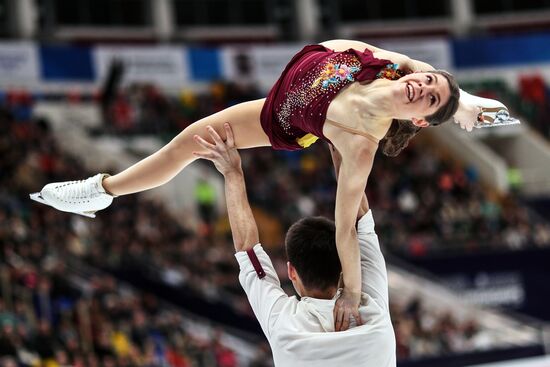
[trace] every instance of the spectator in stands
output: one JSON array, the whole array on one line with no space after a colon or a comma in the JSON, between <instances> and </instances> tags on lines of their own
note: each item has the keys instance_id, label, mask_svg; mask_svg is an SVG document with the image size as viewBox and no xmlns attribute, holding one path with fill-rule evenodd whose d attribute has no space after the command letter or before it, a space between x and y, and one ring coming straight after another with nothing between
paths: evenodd
<instances>
[{"instance_id":1,"label":"spectator in stands","mask_svg":"<svg viewBox=\"0 0 550 367\"><path fill-rule=\"evenodd\" d=\"M205 228L204 233L211 233L212 228L211 227L213 223L215 215L216 193L214 186L204 177L199 178L194 190L195 200L197 204L200 217Z\"/></svg>"},{"instance_id":2,"label":"spectator in stands","mask_svg":"<svg viewBox=\"0 0 550 367\"><path fill-rule=\"evenodd\" d=\"M351 321L355 328L347 330L350 320L346 319L333 308L337 294L341 269L337 254L334 222L322 217L304 218L293 225L287 233L286 244L288 259L288 274L301 300L287 296L280 286L280 281L269 257L259 243L258 230L247 199L240 157L235 146L233 134L229 124L225 124L227 142L223 142L220 136L214 131L209 131L215 146L201 138L196 141L207 151L197 156L212 161L225 179L226 200L236 254L240 267L239 279L265 335L271 344L275 363L282 366L299 365L331 366L338 365L352 365L360 361L364 364L380 366L396 366L395 339L389 314L388 288L385 264L374 229L374 222L364 193L357 213L362 275L362 292L359 318ZM341 156L332 148L334 164L337 178L341 165ZM340 328L347 331L334 332Z\"/></svg>"}]
</instances>

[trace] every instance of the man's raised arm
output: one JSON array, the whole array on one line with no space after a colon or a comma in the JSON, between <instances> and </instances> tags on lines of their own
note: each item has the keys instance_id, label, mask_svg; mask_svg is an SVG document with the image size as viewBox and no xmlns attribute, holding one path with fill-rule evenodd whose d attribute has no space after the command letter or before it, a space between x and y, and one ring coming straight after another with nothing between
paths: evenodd
<instances>
[{"instance_id":1,"label":"man's raised arm","mask_svg":"<svg viewBox=\"0 0 550 367\"><path fill-rule=\"evenodd\" d=\"M234 247L237 252L235 256L240 265L239 281L246 293L251 306L266 336L269 337L277 321L280 310L288 297L281 288L279 279L270 259L259 243L258 229L246 194L246 189L240 156L235 146L233 134L230 126L227 122L224 126L228 140L224 142L214 129L209 126L208 131L215 144L210 143L198 136L194 136L196 141L207 152L194 152L195 156L212 161L219 172L223 174L225 181L225 190L228 215L233 237Z\"/></svg>"},{"instance_id":2,"label":"man's raised arm","mask_svg":"<svg viewBox=\"0 0 550 367\"><path fill-rule=\"evenodd\" d=\"M259 241L258 229L247 198L246 189L241 163L241 159L234 142L234 138L230 126L226 122L225 127L227 135L227 140L225 143L212 127L207 128L215 144L211 144L196 134L195 140L203 147L209 151L204 153L193 152L198 157L210 160L214 163L219 172L224 176L225 184L225 192L228 214L233 238L234 246L236 251L246 251L253 248Z\"/></svg>"}]
</instances>

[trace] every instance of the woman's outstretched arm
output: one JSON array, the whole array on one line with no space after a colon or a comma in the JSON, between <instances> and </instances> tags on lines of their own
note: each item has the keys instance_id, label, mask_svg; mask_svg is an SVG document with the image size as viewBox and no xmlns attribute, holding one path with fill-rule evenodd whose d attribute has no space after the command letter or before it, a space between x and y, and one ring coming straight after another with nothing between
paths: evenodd
<instances>
[{"instance_id":1,"label":"woman's outstretched arm","mask_svg":"<svg viewBox=\"0 0 550 367\"><path fill-rule=\"evenodd\" d=\"M321 44L326 47L338 51L343 51L352 48L363 52L366 49L370 50L377 58L390 60L395 63L398 63L403 68L408 69L413 72L420 71L430 71L436 69L431 65L419 60L412 59L408 56L397 52L386 50L364 42L352 40L337 39L323 42Z\"/></svg>"}]
</instances>

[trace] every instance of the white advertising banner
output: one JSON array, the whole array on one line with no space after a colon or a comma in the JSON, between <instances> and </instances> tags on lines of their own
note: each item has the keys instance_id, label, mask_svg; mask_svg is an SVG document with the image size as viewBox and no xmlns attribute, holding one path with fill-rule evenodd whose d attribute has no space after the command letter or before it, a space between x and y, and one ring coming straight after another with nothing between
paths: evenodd
<instances>
[{"instance_id":1,"label":"white advertising banner","mask_svg":"<svg viewBox=\"0 0 550 367\"><path fill-rule=\"evenodd\" d=\"M99 46L94 49L93 56L95 70L98 78L104 79L108 73L111 62L118 59L123 62L125 67L123 77L123 83L142 82L149 82L161 85L167 87L176 87L181 86L188 80L189 72L186 57L186 49L179 47L143 47L113 46Z\"/></svg>"},{"instance_id":2,"label":"white advertising banner","mask_svg":"<svg viewBox=\"0 0 550 367\"><path fill-rule=\"evenodd\" d=\"M425 62L431 65L437 69L442 69L452 71L453 66L450 42L448 40L441 38L432 38L428 39L414 39L414 41L408 40L388 40L377 42L376 46L383 49L400 53L408 56L413 59Z\"/></svg>"},{"instance_id":3,"label":"white advertising banner","mask_svg":"<svg viewBox=\"0 0 550 367\"><path fill-rule=\"evenodd\" d=\"M16 85L21 84L26 84L38 82L40 75L39 59L38 54L38 49L35 44L24 42L18 42L14 43L0 43L0 83L5 84L7 83Z\"/></svg>"},{"instance_id":4,"label":"white advertising banner","mask_svg":"<svg viewBox=\"0 0 550 367\"><path fill-rule=\"evenodd\" d=\"M274 46L231 46L223 47L221 52L222 68L222 76L226 79L236 81L251 82L256 84L260 90L265 92L269 91L293 56L304 46L302 45L278 45Z\"/></svg>"}]
</instances>

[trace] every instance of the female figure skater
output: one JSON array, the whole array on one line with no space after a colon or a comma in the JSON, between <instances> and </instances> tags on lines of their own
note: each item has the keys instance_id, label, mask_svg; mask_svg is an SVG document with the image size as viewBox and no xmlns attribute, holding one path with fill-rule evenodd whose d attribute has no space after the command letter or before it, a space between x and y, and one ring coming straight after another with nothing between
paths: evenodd
<instances>
[{"instance_id":1,"label":"female figure skater","mask_svg":"<svg viewBox=\"0 0 550 367\"><path fill-rule=\"evenodd\" d=\"M272 145L274 149L295 150L305 148L318 138L331 143L343 158L339 174L335 209L336 229L336 241L343 272L344 290L335 306L335 330L347 330L350 314L359 320L358 308L361 288L360 259L355 227L355 218L379 142L385 137L384 152L389 155L397 155L421 128L436 125L449 120L459 108L459 89L452 75L442 71L434 71L430 65L413 60L403 55L379 49L358 41L334 40L320 44L307 46L294 56L266 98L239 104L202 119L189 126L157 152L114 176L99 174L86 180L47 184L39 193L31 194L31 198L60 210L93 217L95 212L110 205L114 197L147 190L164 184L197 158L197 152L204 152L198 140L213 141L209 132L216 131L225 141L227 132L224 123L231 123L236 147L240 149ZM466 120L475 120L480 111L476 105L462 105L462 114Z\"/></svg>"}]
</instances>

